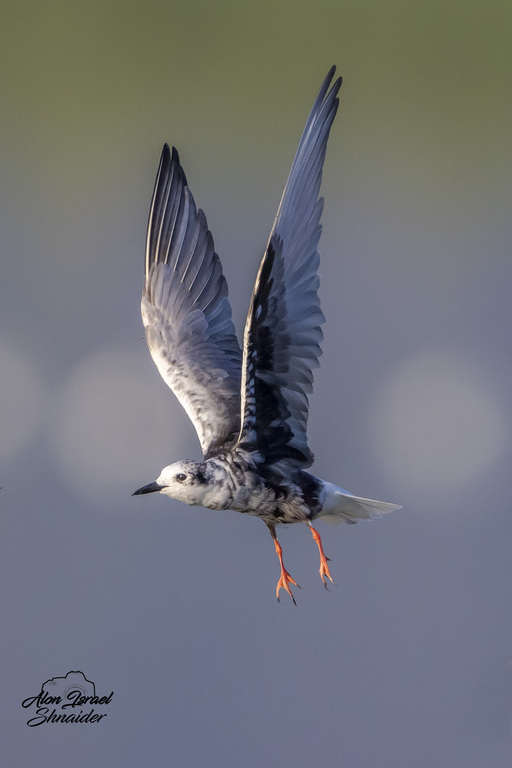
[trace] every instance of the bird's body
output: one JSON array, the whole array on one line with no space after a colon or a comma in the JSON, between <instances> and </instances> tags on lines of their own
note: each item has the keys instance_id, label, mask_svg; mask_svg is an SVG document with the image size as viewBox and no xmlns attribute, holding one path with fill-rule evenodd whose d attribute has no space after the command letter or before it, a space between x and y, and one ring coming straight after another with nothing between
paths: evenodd
<instances>
[{"instance_id":1,"label":"bird's body","mask_svg":"<svg viewBox=\"0 0 512 768\"><path fill-rule=\"evenodd\" d=\"M336 522L354 522L397 509L397 505L357 497L305 471L314 461L307 442L308 395L312 390L313 368L318 366L323 318L318 299L318 244L323 203L319 191L328 135L337 110L341 77L329 89L334 73L334 66L324 81L304 129L254 287L245 328L243 350L239 347L231 317L226 284L203 211L197 210L176 151L164 146L150 211L146 257L146 277L142 301L142 314L149 350L161 374L181 402L196 429L204 455L204 461L183 460L165 467L156 481L139 489L135 494L158 492L189 504L217 510L229 509L262 518L271 532L282 570L276 593L283 588L293 597L289 584L297 584L284 567L275 529L276 524L307 523L319 548L321 581L332 580L318 531L310 523L320 517Z\"/></svg>"},{"instance_id":2,"label":"bird's body","mask_svg":"<svg viewBox=\"0 0 512 768\"><path fill-rule=\"evenodd\" d=\"M318 506L316 494L321 490L321 483L305 472L297 471L284 478L272 472L272 468L264 469L247 454L232 450L202 462L190 461L178 462L165 469L156 482L165 487L163 493L186 503L219 510L229 509L262 518L267 524L305 522L314 519Z\"/></svg>"},{"instance_id":3,"label":"bird's body","mask_svg":"<svg viewBox=\"0 0 512 768\"><path fill-rule=\"evenodd\" d=\"M293 469L283 463L282 467L262 464L249 453L234 449L202 462L191 460L179 461L165 468L155 483L144 487L149 492L156 491L190 505L196 505L215 510L224 510L228 509L261 518L267 525L311 522L320 517L339 522L354 522L365 517L369 518L396 506L354 496L346 491L303 470Z\"/></svg>"}]
</instances>

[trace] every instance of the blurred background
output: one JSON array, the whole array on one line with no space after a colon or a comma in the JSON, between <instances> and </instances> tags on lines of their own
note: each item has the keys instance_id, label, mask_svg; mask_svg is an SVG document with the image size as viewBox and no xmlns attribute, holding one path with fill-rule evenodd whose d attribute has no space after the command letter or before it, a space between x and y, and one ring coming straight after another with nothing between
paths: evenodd
<instances>
[{"instance_id":1,"label":"blurred background","mask_svg":"<svg viewBox=\"0 0 512 768\"><path fill-rule=\"evenodd\" d=\"M512 739L511 498L511 137L512 6L499 0L404 0L186 1L6 1L2 6L1 63L0 539L3 672L1 711L5 765L26 767L51 754L51 765L174 766L287 766L345 765L353 767L509 766ZM320 84L333 62L345 80L325 164L321 299L326 318L324 352L311 403L309 435L317 474L361 495L403 504L403 510L367 525L320 529L336 583L327 594L319 580L317 550L305 526L280 531L286 566L301 585L296 609L288 599L274 600L279 567L268 531L257 519L185 506L162 497L130 497L174 459L200 457L195 432L148 357L139 310L147 216L162 143L176 144L198 205L205 209L229 285L234 317L241 333L254 279L301 131ZM27 728L22 700L37 693L46 679L81 670L100 694L115 694L101 723Z\"/></svg>"}]
</instances>

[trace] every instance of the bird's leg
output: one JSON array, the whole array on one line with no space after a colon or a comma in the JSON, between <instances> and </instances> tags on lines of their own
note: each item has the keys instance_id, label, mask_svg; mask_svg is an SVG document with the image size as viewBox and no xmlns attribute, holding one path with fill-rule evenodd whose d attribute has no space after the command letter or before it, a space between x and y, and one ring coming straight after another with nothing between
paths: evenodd
<instances>
[{"instance_id":1,"label":"bird's leg","mask_svg":"<svg viewBox=\"0 0 512 768\"><path fill-rule=\"evenodd\" d=\"M308 525L312 533L313 538L317 545L319 550L320 556L320 566L319 573L325 588L328 589L327 587L326 576L333 584L334 582L329 569L328 562L331 559L327 557L324 552L320 535L313 527L308 520Z\"/></svg>"},{"instance_id":2,"label":"bird's leg","mask_svg":"<svg viewBox=\"0 0 512 768\"><path fill-rule=\"evenodd\" d=\"M300 590L300 587L297 583L286 570L283 563L281 544L278 541L275 526L267 524L274 543L276 552L280 562L281 574L276 589L276 596L278 601L280 601L279 594L281 588L285 589L290 596L294 604L296 605L296 601L290 588L290 584L297 586Z\"/></svg>"}]
</instances>

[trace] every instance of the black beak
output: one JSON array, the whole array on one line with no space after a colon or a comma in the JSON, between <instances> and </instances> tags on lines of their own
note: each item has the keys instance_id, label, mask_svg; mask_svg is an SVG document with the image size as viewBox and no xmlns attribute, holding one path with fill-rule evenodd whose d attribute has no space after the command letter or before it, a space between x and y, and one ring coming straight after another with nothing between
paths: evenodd
<instances>
[{"instance_id":1,"label":"black beak","mask_svg":"<svg viewBox=\"0 0 512 768\"><path fill-rule=\"evenodd\" d=\"M164 487L156 482L153 482L138 489L132 493L132 496L146 494L160 491Z\"/></svg>"}]
</instances>

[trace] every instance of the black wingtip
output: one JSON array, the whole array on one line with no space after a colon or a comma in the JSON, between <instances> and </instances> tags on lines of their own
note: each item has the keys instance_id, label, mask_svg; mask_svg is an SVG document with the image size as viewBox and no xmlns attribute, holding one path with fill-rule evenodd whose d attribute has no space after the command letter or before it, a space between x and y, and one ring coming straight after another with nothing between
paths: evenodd
<instances>
[{"instance_id":1,"label":"black wingtip","mask_svg":"<svg viewBox=\"0 0 512 768\"><path fill-rule=\"evenodd\" d=\"M187 178L180 161L180 157L178 151L175 146L172 146L169 165L170 168L174 166L176 168L184 186L184 187L188 187ZM165 145L168 149L169 152L169 149L168 145Z\"/></svg>"},{"instance_id":2,"label":"black wingtip","mask_svg":"<svg viewBox=\"0 0 512 768\"><path fill-rule=\"evenodd\" d=\"M173 163L181 168L181 165L178 151L175 146L170 147L166 141L163 146L161 154L160 165L159 172L164 169L165 170L169 169Z\"/></svg>"},{"instance_id":3,"label":"black wingtip","mask_svg":"<svg viewBox=\"0 0 512 768\"><path fill-rule=\"evenodd\" d=\"M336 65L333 65L329 70L322 84L317 98L317 102L322 102L326 97L329 90L329 97L332 97L337 103L337 96L343 81L342 77L340 75L332 84L332 81L336 71Z\"/></svg>"},{"instance_id":4,"label":"black wingtip","mask_svg":"<svg viewBox=\"0 0 512 768\"><path fill-rule=\"evenodd\" d=\"M330 85L336 72L336 65L333 65L329 70L325 78L323 86L327 89ZM333 87L337 88L341 85L342 81L342 76L339 76L335 82L333 83Z\"/></svg>"},{"instance_id":5,"label":"black wingtip","mask_svg":"<svg viewBox=\"0 0 512 768\"><path fill-rule=\"evenodd\" d=\"M170 160L170 148L168 144L164 143L161 154L161 159L160 161L162 165L165 163L169 164Z\"/></svg>"}]
</instances>

